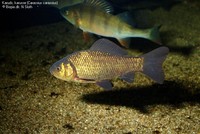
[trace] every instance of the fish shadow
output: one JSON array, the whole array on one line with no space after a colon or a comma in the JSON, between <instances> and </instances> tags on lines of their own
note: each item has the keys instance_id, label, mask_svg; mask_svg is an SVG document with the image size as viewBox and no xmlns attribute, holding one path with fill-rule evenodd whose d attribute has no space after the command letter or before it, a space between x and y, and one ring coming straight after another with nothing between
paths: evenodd
<instances>
[{"instance_id":1,"label":"fish shadow","mask_svg":"<svg viewBox=\"0 0 200 134\"><path fill-rule=\"evenodd\" d=\"M92 93L88 94L82 96L81 99L82 100L88 103L97 104L103 104L111 106L123 106L135 109L141 112L147 114L151 112L147 109L153 106L158 105L162 105L169 106L175 108L179 108L184 107L183 103L187 102L191 105L193 104L200 103L200 93L194 94L190 92L180 84L175 82L169 81L164 81L166 82L162 85L155 84L151 86L149 86L138 88L125 89L117 90L105 91L96 93Z\"/></svg>"}]
</instances>

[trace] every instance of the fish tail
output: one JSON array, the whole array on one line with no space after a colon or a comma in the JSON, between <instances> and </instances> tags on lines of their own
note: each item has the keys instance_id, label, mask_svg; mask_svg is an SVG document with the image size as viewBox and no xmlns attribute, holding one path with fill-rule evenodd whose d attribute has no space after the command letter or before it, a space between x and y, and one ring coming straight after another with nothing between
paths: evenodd
<instances>
[{"instance_id":1,"label":"fish tail","mask_svg":"<svg viewBox=\"0 0 200 134\"><path fill-rule=\"evenodd\" d=\"M142 57L144 58L143 71L144 74L148 76L155 81L160 84L162 84L164 80L164 73L162 67L162 65L169 51L170 50L166 47L160 47L148 53L141 56Z\"/></svg>"},{"instance_id":2,"label":"fish tail","mask_svg":"<svg viewBox=\"0 0 200 134\"><path fill-rule=\"evenodd\" d=\"M149 32L148 36L148 40L149 39L154 42L158 44L161 44L161 38L160 40L159 30L160 26L156 26L150 29L149 30L148 34Z\"/></svg>"}]
</instances>

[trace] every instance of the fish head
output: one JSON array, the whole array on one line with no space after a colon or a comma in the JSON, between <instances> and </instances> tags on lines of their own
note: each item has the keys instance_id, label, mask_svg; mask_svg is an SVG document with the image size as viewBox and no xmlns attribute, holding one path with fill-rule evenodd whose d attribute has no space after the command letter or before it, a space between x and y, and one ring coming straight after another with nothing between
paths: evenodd
<instances>
[{"instance_id":1,"label":"fish head","mask_svg":"<svg viewBox=\"0 0 200 134\"><path fill-rule=\"evenodd\" d=\"M74 78L74 73L75 75L74 71L75 72L73 67L72 66L70 62L66 61L65 57L64 59L62 59L54 63L50 68L50 73L57 78L63 80L68 81L72 81Z\"/></svg>"},{"instance_id":2,"label":"fish head","mask_svg":"<svg viewBox=\"0 0 200 134\"><path fill-rule=\"evenodd\" d=\"M79 13L77 7L76 9L74 5L73 7L66 7L61 9L60 12L63 17L72 24L78 27L80 22Z\"/></svg>"}]
</instances>

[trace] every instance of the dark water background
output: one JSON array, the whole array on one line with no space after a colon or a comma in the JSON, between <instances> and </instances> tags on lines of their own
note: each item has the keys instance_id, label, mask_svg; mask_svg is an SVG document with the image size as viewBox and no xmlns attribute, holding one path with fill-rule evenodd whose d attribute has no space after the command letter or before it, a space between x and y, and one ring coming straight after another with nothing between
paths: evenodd
<instances>
[{"instance_id":1,"label":"dark water background","mask_svg":"<svg viewBox=\"0 0 200 134\"><path fill-rule=\"evenodd\" d=\"M15 9L9 10L11 9L5 9L1 8L1 12L0 16L1 20L1 24L0 27L1 31L13 30L38 25L42 25L63 21L64 19L60 14L58 9L54 7L45 5L42 5L38 7L33 7L33 9ZM167 8L179 2L183 2L180 0L168 0L170 1L164 0L163 1L157 0L150 0L152 1L144 0L108 0L113 6L116 14L130 9L131 7L129 4L130 2L133 6L133 10L135 10L135 8L142 8L153 9L158 7L162 7ZM127 5L129 5L130 6L127 10ZM19 2L24 1L22 0Z\"/></svg>"}]
</instances>

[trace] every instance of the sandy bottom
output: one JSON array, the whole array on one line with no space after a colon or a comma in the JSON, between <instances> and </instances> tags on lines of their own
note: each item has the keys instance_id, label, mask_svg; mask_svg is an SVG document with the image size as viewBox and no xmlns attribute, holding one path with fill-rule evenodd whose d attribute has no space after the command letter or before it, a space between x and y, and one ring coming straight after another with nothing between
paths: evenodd
<instances>
[{"instance_id":1,"label":"sandy bottom","mask_svg":"<svg viewBox=\"0 0 200 134\"><path fill-rule=\"evenodd\" d=\"M88 133L122 133L126 134L137 133L187 133L200 134L200 24L200 9L197 3L192 1L189 3L184 3L176 5L169 11L159 8L153 11L147 11L153 17L148 21L163 25L160 30L162 40L164 45L169 47L170 52L163 66L166 76L164 84L160 85L155 83L141 74L136 74L134 83L130 84L117 79L113 80L114 90L110 91L105 91L94 84L80 84L67 82L59 80L49 74L49 67L55 62L61 58L75 51L82 50L89 48L94 40L93 37L89 43L84 43L81 31L74 29L73 26L66 22L62 22L41 26L37 26L6 33L1 33L0 66L0 133ZM140 44L140 48L133 45L131 54L135 55L143 53L144 44Z\"/></svg>"}]
</instances>

